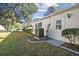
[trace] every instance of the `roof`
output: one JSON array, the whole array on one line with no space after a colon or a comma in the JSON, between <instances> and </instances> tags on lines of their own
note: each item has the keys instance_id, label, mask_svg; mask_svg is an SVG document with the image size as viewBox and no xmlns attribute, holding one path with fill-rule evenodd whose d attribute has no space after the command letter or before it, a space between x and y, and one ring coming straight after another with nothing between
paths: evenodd
<instances>
[{"instance_id":1,"label":"roof","mask_svg":"<svg viewBox=\"0 0 79 59\"><path fill-rule=\"evenodd\" d=\"M58 14L60 14L67 11L74 9L79 8L79 4L74 4L76 5L72 5L71 7L59 10L56 11L52 13L47 16L44 17L40 19L40 18L36 20L33 20L33 22L34 22L38 21L43 20L52 16L54 16Z\"/></svg>"}]
</instances>

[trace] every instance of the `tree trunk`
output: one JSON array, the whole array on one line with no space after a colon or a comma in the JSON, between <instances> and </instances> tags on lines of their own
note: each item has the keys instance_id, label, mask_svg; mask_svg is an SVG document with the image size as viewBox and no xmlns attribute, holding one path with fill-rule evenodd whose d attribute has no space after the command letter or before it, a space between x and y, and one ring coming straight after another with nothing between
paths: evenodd
<instances>
[{"instance_id":1,"label":"tree trunk","mask_svg":"<svg viewBox=\"0 0 79 59\"><path fill-rule=\"evenodd\" d=\"M70 43L72 43L72 40L69 38Z\"/></svg>"}]
</instances>

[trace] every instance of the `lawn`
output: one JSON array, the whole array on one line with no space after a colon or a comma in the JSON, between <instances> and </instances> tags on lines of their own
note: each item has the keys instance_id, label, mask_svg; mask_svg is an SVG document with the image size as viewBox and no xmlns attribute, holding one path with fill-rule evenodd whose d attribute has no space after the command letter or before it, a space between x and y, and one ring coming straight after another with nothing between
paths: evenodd
<instances>
[{"instance_id":1,"label":"lawn","mask_svg":"<svg viewBox=\"0 0 79 59\"><path fill-rule=\"evenodd\" d=\"M60 55L64 56L62 55L70 56L68 55L73 55L73 54L63 49L52 46L49 44L45 42L46 43L42 42L44 43L30 43L26 41L28 40L26 40L29 34L25 32L11 32L13 33L9 33L6 37L7 38L3 38L5 39L1 42L0 43L0 55L7 56L52 56L56 55L57 56L62 56ZM5 36L5 35L4 34L4 36Z\"/></svg>"},{"instance_id":2,"label":"lawn","mask_svg":"<svg viewBox=\"0 0 79 59\"><path fill-rule=\"evenodd\" d=\"M0 42L1 42L12 32L0 32Z\"/></svg>"}]
</instances>

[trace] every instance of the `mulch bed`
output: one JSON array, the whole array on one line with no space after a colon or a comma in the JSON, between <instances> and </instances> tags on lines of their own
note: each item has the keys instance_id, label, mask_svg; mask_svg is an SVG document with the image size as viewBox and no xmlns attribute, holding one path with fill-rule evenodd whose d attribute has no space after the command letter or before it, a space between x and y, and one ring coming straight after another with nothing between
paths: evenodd
<instances>
[{"instance_id":1,"label":"mulch bed","mask_svg":"<svg viewBox=\"0 0 79 59\"><path fill-rule=\"evenodd\" d=\"M29 36L30 40L33 41L45 41L49 39L46 37L39 38L32 34L32 35Z\"/></svg>"},{"instance_id":2,"label":"mulch bed","mask_svg":"<svg viewBox=\"0 0 79 59\"><path fill-rule=\"evenodd\" d=\"M66 47L79 52L79 45L75 44L73 44L65 42L62 46Z\"/></svg>"}]
</instances>

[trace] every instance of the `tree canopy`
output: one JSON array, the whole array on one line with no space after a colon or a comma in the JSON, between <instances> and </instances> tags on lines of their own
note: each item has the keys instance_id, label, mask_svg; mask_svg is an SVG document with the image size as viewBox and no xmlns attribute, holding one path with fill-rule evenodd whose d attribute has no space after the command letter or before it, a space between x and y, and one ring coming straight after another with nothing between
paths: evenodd
<instances>
[{"instance_id":1,"label":"tree canopy","mask_svg":"<svg viewBox=\"0 0 79 59\"><path fill-rule=\"evenodd\" d=\"M70 43L75 43L75 37L79 35L79 28L67 28L69 29L64 29L62 32L62 36L63 36L68 39L69 39Z\"/></svg>"},{"instance_id":2,"label":"tree canopy","mask_svg":"<svg viewBox=\"0 0 79 59\"><path fill-rule=\"evenodd\" d=\"M54 6L50 6L47 10L47 11L44 15L46 16L56 11L58 9Z\"/></svg>"},{"instance_id":3,"label":"tree canopy","mask_svg":"<svg viewBox=\"0 0 79 59\"><path fill-rule=\"evenodd\" d=\"M31 20L31 17L34 11L35 13L36 9L36 6L32 3L1 3L0 6L0 25L2 25L6 27L7 28L11 25L15 24L17 22L21 22L21 20L28 21L26 20Z\"/></svg>"}]
</instances>

